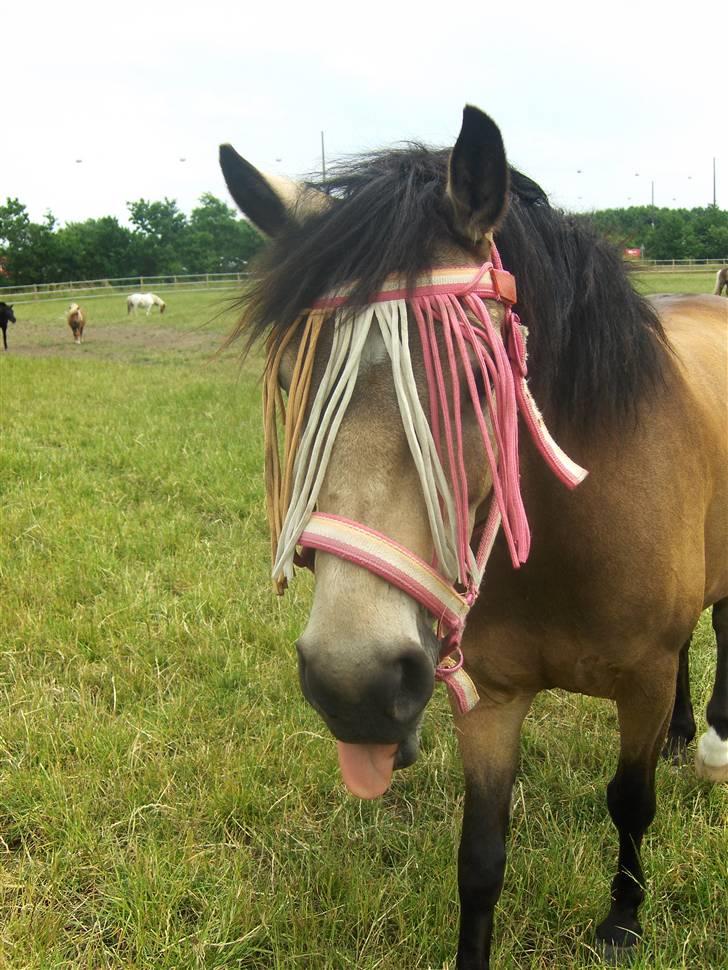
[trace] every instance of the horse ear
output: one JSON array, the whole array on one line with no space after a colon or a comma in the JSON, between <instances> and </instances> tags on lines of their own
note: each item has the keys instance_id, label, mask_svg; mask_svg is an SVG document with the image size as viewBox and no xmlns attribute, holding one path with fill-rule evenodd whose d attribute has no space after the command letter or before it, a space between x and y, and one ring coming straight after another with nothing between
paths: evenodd
<instances>
[{"instance_id":1,"label":"horse ear","mask_svg":"<svg viewBox=\"0 0 728 970\"><path fill-rule=\"evenodd\" d=\"M288 221L286 206L265 177L255 168L238 154L230 144L222 144L219 151L220 166L230 194L243 213L266 235L273 236L280 232Z\"/></svg>"},{"instance_id":2,"label":"horse ear","mask_svg":"<svg viewBox=\"0 0 728 970\"><path fill-rule=\"evenodd\" d=\"M477 244L497 225L504 215L507 207L508 189L508 167L502 137L499 129L489 116L473 106L468 105L464 108L461 131L449 158L447 194L451 204L455 230Z\"/></svg>"},{"instance_id":3,"label":"horse ear","mask_svg":"<svg viewBox=\"0 0 728 970\"><path fill-rule=\"evenodd\" d=\"M280 232L289 221L301 221L308 214L327 208L331 202L329 196L309 185L280 176L268 175L259 171L238 155L230 145L221 145L220 150L220 163L229 191L240 208L265 235L273 236Z\"/></svg>"}]
</instances>

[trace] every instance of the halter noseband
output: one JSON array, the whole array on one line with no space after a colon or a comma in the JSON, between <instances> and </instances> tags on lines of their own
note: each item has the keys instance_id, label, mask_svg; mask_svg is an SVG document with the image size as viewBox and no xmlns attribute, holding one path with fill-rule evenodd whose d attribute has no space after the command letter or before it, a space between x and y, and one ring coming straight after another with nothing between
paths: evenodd
<instances>
[{"instance_id":1,"label":"halter noseband","mask_svg":"<svg viewBox=\"0 0 728 970\"><path fill-rule=\"evenodd\" d=\"M550 436L526 384L526 333L513 309L517 287L492 246L492 259L475 272L472 267L435 269L410 292L399 277L388 277L378 295L348 323L336 327L329 362L305 429L302 417L308 403L313 356L323 320L346 302L347 291L339 291L315 303L306 322L289 391L287 416L278 385L278 369L287 341L271 349L268 360L265 401L266 431L266 488L274 554L274 576L281 592L293 571L293 563L311 566L311 556L300 557L296 549L325 551L367 569L411 596L434 616L442 652L435 676L446 683L461 713L478 704L478 693L464 669L460 645L467 615L477 597L485 566L501 524L515 568L527 559L531 537L520 493L518 451L518 418L520 414L544 460L563 483L573 489L587 473L567 457ZM315 503L335 435L353 391L364 342L376 320L392 364L400 411L425 496L435 547L435 566L380 532L341 516L316 512ZM459 389L462 374L466 382L491 471L493 494L485 522L474 546L470 526ZM429 421L422 411L409 358L407 311L412 310L419 331L430 398ZM281 468L275 430L277 409L285 416L285 472ZM485 300L497 301L504 309L500 333L491 318ZM482 374L486 408L480 403L475 369ZM487 409L496 445L494 450L484 413ZM446 370L452 383L452 404L447 396ZM462 594L442 570L455 577Z\"/></svg>"}]
</instances>

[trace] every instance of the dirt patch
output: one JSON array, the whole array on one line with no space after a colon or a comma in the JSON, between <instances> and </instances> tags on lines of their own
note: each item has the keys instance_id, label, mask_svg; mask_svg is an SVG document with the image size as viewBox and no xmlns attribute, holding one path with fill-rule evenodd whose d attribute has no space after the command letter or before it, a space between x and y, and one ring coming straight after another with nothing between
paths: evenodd
<instances>
[{"instance_id":1,"label":"dirt patch","mask_svg":"<svg viewBox=\"0 0 728 970\"><path fill-rule=\"evenodd\" d=\"M187 330L152 324L106 324L99 327L87 326L82 345L75 344L69 328L62 322L56 326L19 319L8 335L9 355L28 357L52 357L115 360L130 362L141 362L146 359L157 361L161 358L184 359L213 359L221 349L228 331L199 326ZM225 351L226 357L234 352Z\"/></svg>"}]
</instances>

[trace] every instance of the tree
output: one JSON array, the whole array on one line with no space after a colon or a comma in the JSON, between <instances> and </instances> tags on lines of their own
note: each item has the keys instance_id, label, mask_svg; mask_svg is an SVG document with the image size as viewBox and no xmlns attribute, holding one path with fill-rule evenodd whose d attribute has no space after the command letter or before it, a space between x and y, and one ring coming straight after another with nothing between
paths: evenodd
<instances>
[{"instance_id":1,"label":"tree","mask_svg":"<svg viewBox=\"0 0 728 970\"><path fill-rule=\"evenodd\" d=\"M0 253L7 276L4 280L9 283L28 284L56 278L60 272L58 246L55 234L56 224L55 218L50 212L46 213L44 223L34 223L30 220L26 207L15 198L8 198L5 204L0 207Z\"/></svg>"},{"instance_id":2,"label":"tree","mask_svg":"<svg viewBox=\"0 0 728 970\"><path fill-rule=\"evenodd\" d=\"M200 197L200 205L192 210L184 242L185 264L190 272L206 273L239 271L262 245L261 237L248 221L240 218L234 210L209 192Z\"/></svg>"},{"instance_id":3,"label":"tree","mask_svg":"<svg viewBox=\"0 0 728 970\"><path fill-rule=\"evenodd\" d=\"M152 202L142 199L127 204L134 230L134 261L141 275L161 275L183 273L185 269L181 256L183 240L187 227L187 219L184 213L179 210L176 201L165 198L162 202Z\"/></svg>"},{"instance_id":4,"label":"tree","mask_svg":"<svg viewBox=\"0 0 728 970\"><path fill-rule=\"evenodd\" d=\"M108 216L97 219L90 219L80 223L69 223L57 232L63 279L80 279L115 278L138 275L135 260L133 232L121 225L115 217Z\"/></svg>"},{"instance_id":5,"label":"tree","mask_svg":"<svg viewBox=\"0 0 728 970\"><path fill-rule=\"evenodd\" d=\"M660 208L648 206L593 212L591 218L598 229L620 248L643 247L645 256L651 259L725 259L728 255L728 212L713 206L689 210Z\"/></svg>"},{"instance_id":6,"label":"tree","mask_svg":"<svg viewBox=\"0 0 728 970\"><path fill-rule=\"evenodd\" d=\"M126 204L130 214L130 220L137 231L162 243L171 241L179 237L183 233L187 223L187 218L179 209L175 200L165 199L160 202L152 202L142 199Z\"/></svg>"}]
</instances>

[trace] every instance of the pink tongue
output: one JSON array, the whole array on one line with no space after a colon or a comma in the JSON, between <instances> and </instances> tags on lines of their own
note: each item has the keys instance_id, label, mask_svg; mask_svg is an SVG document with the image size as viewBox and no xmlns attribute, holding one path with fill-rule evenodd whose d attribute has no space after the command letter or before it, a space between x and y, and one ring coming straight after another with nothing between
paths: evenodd
<instances>
[{"instance_id":1,"label":"pink tongue","mask_svg":"<svg viewBox=\"0 0 728 970\"><path fill-rule=\"evenodd\" d=\"M394 764L394 758L398 748L398 744L354 744L337 741L337 747L341 772L344 782L351 793L363 799L373 799L382 795L389 788Z\"/></svg>"}]
</instances>

